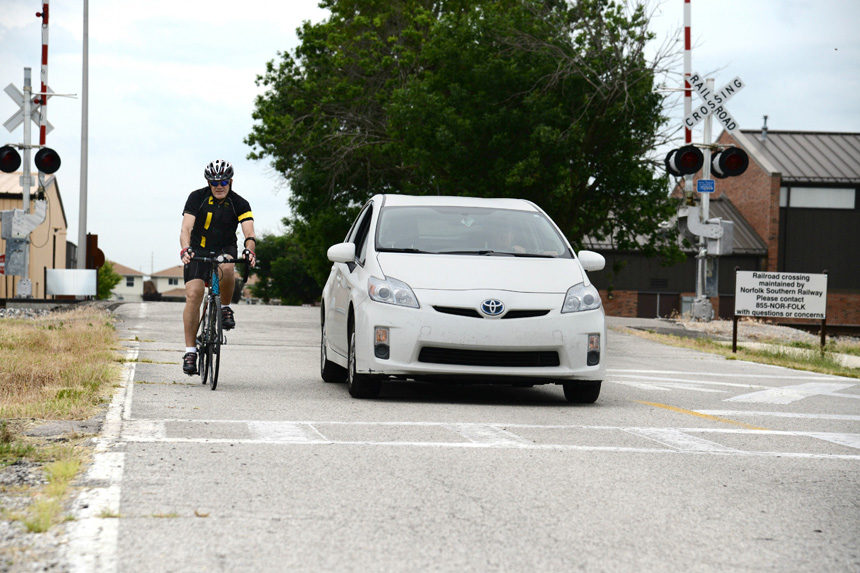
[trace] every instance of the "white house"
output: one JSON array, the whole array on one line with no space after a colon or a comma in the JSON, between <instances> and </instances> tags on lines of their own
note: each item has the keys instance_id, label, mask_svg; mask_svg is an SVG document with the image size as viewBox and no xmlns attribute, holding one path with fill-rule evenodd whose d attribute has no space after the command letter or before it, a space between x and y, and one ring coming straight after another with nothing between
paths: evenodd
<instances>
[{"instance_id":1,"label":"white house","mask_svg":"<svg viewBox=\"0 0 860 573\"><path fill-rule=\"evenodd\" d=\"M114 287L111 294L116 300L137 301L141 301L143 293L143 285L145 277L143 273L115 262L111 261L114 271L118 274L122 276L122 280Z\"/></svg>"},{"instance_id":2,"label":"white house","mask_svg":"<svg viewBox=\"0 0 860 573\"><path fill-rule=\"evenodd\" d=\"M151 278L158 293L165 297L180 297L184 300L185 294L185 285L183 275L183 265L178 265L157 272L152 274Z\"/></svg>"}]
</instances>

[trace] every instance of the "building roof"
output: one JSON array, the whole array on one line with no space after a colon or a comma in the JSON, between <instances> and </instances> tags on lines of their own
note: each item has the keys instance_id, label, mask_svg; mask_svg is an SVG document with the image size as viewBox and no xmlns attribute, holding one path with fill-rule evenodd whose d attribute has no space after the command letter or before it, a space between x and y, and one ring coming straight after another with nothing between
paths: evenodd
<instances>
[{"instance_id":1,"label":"building roof","mask_svg":"<svg viewBox=\"0 0 860 573\"><path fill-rule=\"evenodd\" d=\"M23 200L23 190L20 183L20 179L23 174L22 170L17 172L9 173L0 172L0 198L10 198ZM55 176L49 176L47 179L48 183L47 187L54 186L59 204L61 214L63 218L63 227L67 228L67 222L61 194L57 180ZM38 174L34 172L31 174L33 178L34 184L31 188L31 199L36 192L38 187Z\"/></svg>"},{"instance_id":2,"label":"building roof","mask_svg":"<svg viewBox=\"0 0 860 573\"><path fill-rule=\"evenodd\" d=\"M709 218L716 217L734 222L733 233L733 254L746 255L759 255L763 256L767 254L767 245L750 224L725 195L717 198L712 198L709 203Z\"/></svg>"},{"instance_id":3,"label":"building roof","mask_svg":"<svg viewBox=\"0 0 860 573\"><path fill-rule=\"evenodd\" d=\"M110 261L112 265L115 272L123 276L144 276L144 273L131 268L120 264L114 261Z\"/></svg>"},{"instance_id":4,"label":"building roof","mask_svg":"<svg viewBox=\"0 0 860 573\"><path fill-rule=\"evenodd\" d=\"M860 183L860 133L789 131L768 130L762 139L762 130L740 130L745 137L737 139L754 158L764 157L774 170L781 173L783 183Z\"/></svg>"},{"instance_id":5,"label":"building roof","mask_svg":"<svg viewBox=\"0 0 860 573\"><path fill-rule=\"evenodd\" d=\"M732 221L734 225L733 230L733 255L759 255L763 256L767 254L767 245L754 229L725 195L710 199L709 206L709 218L719 218ZM590 237L585 237L583 241L585 248L601 251L615 251L616 249L612 241L605 239L597 239ZM673 217L670 221L660 225L677 226L677 217ZM687 252L699 250L696 246L681 249ZM644 244L644 237L637 237L638 244Z\"/></svg>"},{"instance_id":6,"label":"building roof","mask_svg":"<svg viewBox=\"0 0 860 573\"><path fill-rule=\"evenodd\" d=\"M162 277L183 277L184 275L183 271L184 269L183 265L179 265L172 267L151 274L151 278Z\"/></svg>"}]
</instances>

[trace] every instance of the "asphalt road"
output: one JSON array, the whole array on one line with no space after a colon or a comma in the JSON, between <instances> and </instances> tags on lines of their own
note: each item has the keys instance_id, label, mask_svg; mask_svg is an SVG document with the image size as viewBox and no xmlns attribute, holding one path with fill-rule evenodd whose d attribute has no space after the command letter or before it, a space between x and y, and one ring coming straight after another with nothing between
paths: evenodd
<instances>
[{"instance_id":1,"label":"asphalt road","mask_svg":"<svg viewBox=\"0 0 860 573\"><path fill-rule=\"evenodd\" d=\"M237 329L229 333L216 392L181 373L181 304L145 303L118 307L118 332L128 353L127 378L114 399L70 529L69 556L72 570L182 571L860 571L860 391L857 381L743 362L666 346L610 330L608 338L608 376L597 404L577 406L566 403L560 386L517 388L485 386L453 387L390 382L377 400L352 400L343 384L325 384L319 378L319 312L316 308L236 306Z\"/></svg>"}]
</instances>

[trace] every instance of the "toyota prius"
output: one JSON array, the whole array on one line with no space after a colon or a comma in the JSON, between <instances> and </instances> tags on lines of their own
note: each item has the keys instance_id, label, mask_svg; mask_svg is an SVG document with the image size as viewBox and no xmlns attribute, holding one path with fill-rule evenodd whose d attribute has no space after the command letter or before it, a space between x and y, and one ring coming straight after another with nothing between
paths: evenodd
<instances>
[{"instance_id":1,"label":"toyota prius","mask_svg":"<svg viewBox=\"0 0 860 573\"><path fill-rule=\"evenodd\" d=\"M376 195L363 207L343 242L329 247L327 254L333 265L321 299L321 376L326 383L346 381L351 396L362 398L377 397L384 381L449 381L520 385L559 384L569 402L592 403L598 398L605 371L606 349L605 318L600 296L585 271L600 271L605 265L603 256L586 250L575 253L554 222L535 204L527 200L428 196Z\"/></svg>"}]
</instances>

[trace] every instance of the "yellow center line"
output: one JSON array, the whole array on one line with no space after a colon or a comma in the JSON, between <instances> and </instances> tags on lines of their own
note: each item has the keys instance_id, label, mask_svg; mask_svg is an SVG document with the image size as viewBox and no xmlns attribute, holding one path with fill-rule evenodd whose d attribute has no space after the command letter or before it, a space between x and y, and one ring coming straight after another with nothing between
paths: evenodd
<instances>
[{"instance_id":1,"label":"yellow center line","mask_svg":"<svg viewBox=\"0 0 860 573\"><path fill-rule=\"evenodd\" d=\"M636 401L641 404L661 408L680 413L694 416L718 422L740 426L748 429L759 430L767 430L767 428L760 427L729 419L693 411L665 404L643 401Z\"/></svg>"}]
</instances>

